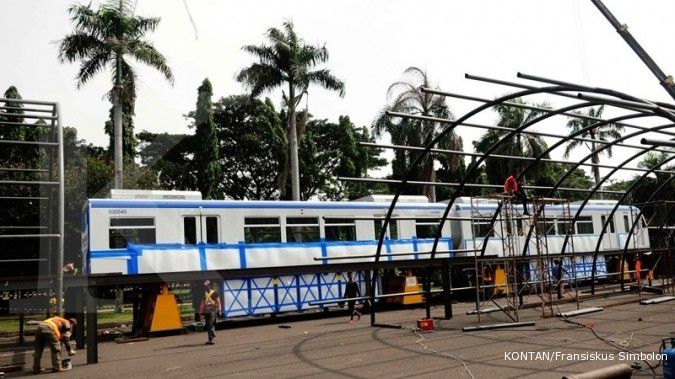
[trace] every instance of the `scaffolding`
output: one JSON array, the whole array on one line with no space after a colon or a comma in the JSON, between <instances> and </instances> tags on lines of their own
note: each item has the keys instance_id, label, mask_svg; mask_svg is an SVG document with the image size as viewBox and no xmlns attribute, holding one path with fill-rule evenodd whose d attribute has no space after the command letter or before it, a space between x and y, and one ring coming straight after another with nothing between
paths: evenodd
<instances>
[{"instance_id":1,"label":"scaffolding","mask_svg":"<svg viewBox=\"0 0 675 379\"><path fill-rule=\"evenodd\" d=\"M543 317L550 317L555 314L553 308L557 299L568 298L576 300L578 309L578 295L576 261L573 238L574 230L569 200L534 196L527 199L531 209L529 213L527 204L517 204L512 194L499 194L489 198L471 198L471 226L473 233L473 243L477 252L474 259L477 282L476 291L476 313L479 324L482 314L498 311L503 312L512 322L519 322L518 310L536 303L526 301L526 297L536 297ZM555 234L557 229L559 237L570 238L563 256L556 257L560 252L551 246L550 235ZM497 205L489 211L481 210L480 204L486 201L491 201ZM490 243L493 248L501 249L502 255L485 255Z\"/></svg>"},{"instance_id":2,"label":"scaffolding","mask_svg":"<svg viewBox=\"0 0 675 379\"><path fill-rule=\"evenodd\" d=\"M50 281L56 302L56 312L61 314L63 310L62 301L63 295L64 217L64 169L63 134L58 103L10 98L0 98L0 144L3 154L0 164L0 206L6 211L0 229L0 241L7 246L22 246L18 250L5 249L0 257L0 262L7 277L33 278L37 281L41 277L54 277L54 282ZM13 213L22 217L11 217L7 209L14 209Z\"/></svg>"}]
</instances>

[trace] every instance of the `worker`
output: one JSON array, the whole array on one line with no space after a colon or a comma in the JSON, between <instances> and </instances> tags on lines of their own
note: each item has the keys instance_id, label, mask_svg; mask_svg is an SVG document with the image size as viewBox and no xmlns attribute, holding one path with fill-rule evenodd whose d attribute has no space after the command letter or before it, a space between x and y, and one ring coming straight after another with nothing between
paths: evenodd
<instances>
[{"instance_id":1,"label":"worker","mask_svg":"<svg viewBox=\"0 0 675 379\"><path fill-rule=\"evenodd\" d=\"M216 317L222 316L222 305L220 299L220 295L216 289L214 284L206 282L205 285L209 286L205 292L204 297L200 306L200 312L203 316L205 321L205 327L207 331L208 340L205 344L212 345L216 342L213 341L216 335L215 332Z\"/></svg>"},{"instance_id":2,"label":"worker","mask_svg":"<svg viewBox=\"0 0 675 379\"><path fill-rule=\"evenodd\" d=\"M506 180L504 184L504 191L510 196L514 196L522 202L523 208L523 215L529 216L527 205L527 199L528 195L523 183L518 183L515 176L512 173Z\"/></svg>"},{"instance_id":3,"label":"worker","mask_svg":"<svg viewBox=\"0 0 675 379\"><path fill-rule=\"evenodd\" d=\"M37 331L35 336L33 373L38 375L41 371L41 361L42 355L45 345L49 345L51 352L53 371L58 372L65 371L61 365L61 342L65 345L69 356L74 356L76 352L74 348L70 345L70 338L75 328L77 323L75 319L67 319L57 316L46 319L37 325Z\"/></svg>"},{"instance_id":4,"label":"worker","mask_svg":"<svg viewBox=\"0 0 675 379\"><path fill-rule=\"evenodd\" d=\"M642 262L639 255L635 255L635 271L636 285L640 285L641 280L642 276Z\"/></svg>"},{"instance_id":5,"label":"worker","mask_svg":"<svg viewBox=\"0 0 675 379\"><path fill-rule=\"evenodd\" d=\"M360 289L357 283L353 279L352 273L348 271L347 276L347 281L345 285L345 289L344 296L347 299L358 297L360 297ZM347 300L348 308L350 314L350 318L349 323L353 323L355 314L358 322L360 319L361 313L355 309L356 300Z\"/></svg>"}]
</instances>

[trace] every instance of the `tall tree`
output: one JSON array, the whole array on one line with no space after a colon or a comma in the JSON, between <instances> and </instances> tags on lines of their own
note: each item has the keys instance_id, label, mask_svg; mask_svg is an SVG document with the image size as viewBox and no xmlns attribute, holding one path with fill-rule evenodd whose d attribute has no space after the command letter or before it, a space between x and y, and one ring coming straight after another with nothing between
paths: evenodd
<instances>
[{"instance_id":1,"label":"tall tree","mask_svg":"<svg viewBox=\"0 0 675 379\"><path fill-rule=\"evenodd\" d=\"M301 147L300 152L301 181L303 189L303 198L309 198L315 196L324 199L340 200L347 199L353 199L367 195L371 193L369 189L359 183L343 182L337 180L336 176L364 177L369 169L377 169L387 162L379 157L380 151L376 149L364 148L357 143L362 142L374 142L365 128L357 128L351 121L349 117L344 115L339 117L338 122L334 123L327 120L315 120L309 121L307 130L300 142Z\"/></svg>"},{"instance_id":2,"label":"tall tree","mask_svg":"<svg viewBox=\"0 0 675 379\"><path fill-rule=\"evenodd\" d=\"M132 2L125 0L109 0L96 10L89 5L73 5L68 9L75 27L75 31L59 42L59 61L64 62L81 62L80 69L77 75L77 87L79 88L95 75L109 66L113 75L113 87L109 94L113 104L114 146L115 188L123 188L123 103L135 101L135 89L136 73L126 58L131 57L160 71L169 82L173 83L173 74L167 63L166 59L151 43L144 39L146 33L154 31L161 19L157 17L148 18L134 15Z\"/></svg>"},{"instance_id":3,"label":"tall tree","mask_svg":"<svg viewBox=\"0 0 675 379\"><path fill-rule=\"evenodd\" d=\"M209 79L204 79L201 85L198 89L198 98L194 118L195 130L195 150L194 155L197 177L197 186L205 199L222 198L222 193L219 192L219 187L221 176L220 166L219 165L218 140L214 118L212 99L212 87Z\"/></svg>"},{"instance_id":4,"label":"tall tree","mask_svg":"<svg viewBox=\"0 0 675 379\"><path fill-rule=\"evenodd\" d=\"M492 153L495 154L522 157L535 157L546 151L547 145L541 137L520 132L512 136ZM504 104L500 104L494 107L499 117L496 125L503 128L517 129L541 115L543 111L530 109ZM511 173L520 173L529 161L489 157L485 161L486 178L489 184L502 184ZM475 151L485 153L491 146L510 132L506 130L498 130L490 129L478 140L473 142ZM527 178L530 183L536 183L547 175L546 162L540 162L527 173ZM529 104L518 98L511 101L523 105ZM548 108L548 104L535 104L539 108Z\"/></svg>"},{"instance_id":5,"label":"tall tree","mask_svg":"<svg viewBox=\"0 0 675 379\"><path fill-rule=\"evenodd\" d=\"M286 154L286 136L281 117L270 100L251 99L249 95L232 95L217 101L214 106L214 117L218 133L221 168L223 177L221 190L228 198L257 200L278 199L280 194L279 178Z\"/></svg>"},{"instance_id":6,"label":"tall tree","mask_svg":"<svg viewBox=\"0 0 675 379\"><path fill-rule=\"evenodd\" d=\"M344 83L331 74L330 70L323 68L314 70L315 66L328 61L328 51L325 46L314 46L306 44L296 33L292 22L287 21L282 24L282 29L272 27L265 33L270 44L244 46L243 50L255 56L258 61L241 71L237 76L237 80L243 83L249 88L252 98L262 93L286 85L288 92L283 92L284 105L288 111L286 120L288 145L288 158L285 163L279 182L282 197L286 197L285 190L290 167L292 195L292 200L300 200L300 179L298 155L298 138L303 133L298 132L297 124L296 109L311 84L317 84L327 89L337 91L340 96L344 96Z\"/></svg>"},{"instance_id":7,"label":"tall tree","mask_svg":"<svg viewBox=\"0 0 675 379\"><path fill-rule=\"evenodd\" d=\"M394 82L388 89L387 96L389 103L375 121L373 125L374 136L381 136L385 131L391 135L392 143L413 146L425 146L433 140L444 127L438 122L414 120L410 119L393 121L384 112L391 111L414 115L429 116L448 119L454 118L445 101L445 97L425 92L421 88L434 88L425 70L415 67L409 67L403 72L406 80ZM407 152L397 149L393 165L394 178L402 177L417 152ZM425 181L436 182L436 162L439 157L435 154L428 154L422 163L421 174L418 178ZM442 140L438 147L444 149L461 151L463 146L462 139L453 131ZM443 158L448 170L453 171L459 170L463 165L463 160L459 154L451 154ZM424 186L424 193L432 203L436 201L436 189L434 185Z\"/></svg>"},{"instance_id":8,"label":"tall tree","mask_svg":"<svg viewBox=\"0 0 675 379\"><path fill-rule=\"evenodd\" d=\"M595 140L604 141L613 140L621 137L621 133L624 129L623 126L609 123L587 130L579 135L578 137ZM598 123L602 116L604 105L597 108L589 108L587 112L574 112L581 116L586 116L591 118L570 117L566 127L571 128L571 132L577 132L594 124ZM567 145L563 157L568 158L571 152L578 147L585 146L590 152L594 152L607 144L600 142L587 142L579 140L570 140ZM612 148L608 147L599 154L592 154L591 159L592 163L596 165L592 167L593 174L596 186L601 180L600 171L598 166L599 162L599 156L606 153L608 157L612 158ZM603 198L603 194L599 194L600 198Z\"/></svg>"},{"instance_id":9,"label":"tall tree","mask_svg":"<svg viewBox=\"0 0 675 379\"><path fill-rule=\"evenodd\" d=\"M185 134L152 133L144 131L137 135L139 142L139 153L142 163L155 173L158 183L159 188L182 190L194 190L197 188L195 175L194 163L193 159L195 150L194 146L195 140L194 136Z\"/></svg>"}]
</instances>

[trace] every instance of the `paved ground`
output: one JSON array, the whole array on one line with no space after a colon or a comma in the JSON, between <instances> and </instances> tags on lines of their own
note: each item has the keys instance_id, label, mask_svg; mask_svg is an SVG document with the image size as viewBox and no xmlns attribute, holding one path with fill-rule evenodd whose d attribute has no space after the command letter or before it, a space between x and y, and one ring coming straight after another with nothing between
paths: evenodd
<instances>
[{"instance_id":1,"label":"paved ground","mask_svg":"<svg viewBox=\"0 0 675 379\"><path fill-rule=\"evenodd\" d=\"M74 369L68 373L44 375L80 378L90 377L109 378L164 377L302 377L440 377L469 378L469 370L475 378L559 378L565 374L585 371L617 363L619 350L596 338L590 329L569 324L553 318L540 319L540 310L521 311L521 320L535 320L535 327L462 333L461 327L477 324L475 317L462 313L471 308L471 304L456 304L456 317L448 321L437 321L438 331L421 335L411 331L417 318L423 315L422 308L379 313L377 322L400 323L403 329L371 328L366 315L359 323L347 324L344 317L336 317L284 323L292 328L285 329L276 324L219 330L215 346L204 346L205 334L193 334L155 338L148 341L124 344L100 343L100 364L85 366L86 352L82 351L76 356ZM661 336L675 336L675 302L647 306L639 305L637 297L627 297L587 301L582 307L630 301L626 304L609 307L602 312L576 317L575 321L592 325L599 335L636 352L658 352ZM516 351L616 354L615 361L541 360L505 360L505 352ZM507 321L503 314L484 315L483 324ZM633 377L652 377L647 372L636 371ZM442 316L441 307L434 309L434 316ZM49 353L45 350L44 365L48 365ZM564 310L577 309L570 304L560 308Z\"/></svg>"}]
</instances>

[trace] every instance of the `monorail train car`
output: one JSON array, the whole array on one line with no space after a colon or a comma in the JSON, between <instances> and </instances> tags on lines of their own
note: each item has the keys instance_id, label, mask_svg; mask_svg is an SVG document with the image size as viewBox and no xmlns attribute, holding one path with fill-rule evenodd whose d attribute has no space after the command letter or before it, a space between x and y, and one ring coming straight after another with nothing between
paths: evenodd
<instances>
[{"instance_id":1,"label":"monorail train car","mask_svg":"<svg viewBox=\"0 0 675 379\"><path fill-rule=\"evenodd\" d=\"M384 217L393 196L372 196L349 202L305 201L250 201L202 200L199 192L112 190L108 199L89 199L83 208L83 226L82 244L85 272L93 274L118 273L129 275L134 274L316 265L328 265L336 263L373 261L382 220L372 218ZM226 280L222 284L223 316L251 315L313 308L312 302L341 299L345 280L340 273L330 273ZM427 219L442 214L445 204L430 204L424 196L401 196L395 210L395 216L401 218L390 224L381 256L381 260L408 260L425 258L421 253L430 251L438 224ZM450 224L446 224L442 232L438 257L448 257L453 245ZM356 273L355 278L364 289L364 273Z\"/></svg>"},{"instance_id":2,"label":"monorail train car","mask_svg":"<svg viewBox=\"0 0 675 379\"><path fill-rule=\"evenodd\" d=\"M500 223L499 216L493 228L489 224L499 204L496 199L480 199L460 198L455 201L451 215L471 221L457 220L451 222L452 235L456 249L479 250L484 249L486 255L504 256L503 236L508 233L515 233L513 238L516 254L521 255L530 225L529 220L515 219L515 227ZM575 258L573 266L571 258L563 258L563 274L565 278L590 279L592 270L593 254L600 237L600 232L617 201L591 200L586 204L577 220L566 248L566 252L589 253ZM566 205L546 205L544 210L545 220L543 227L546 235L546 250L543 254L560 254L565 236L570 216L574 216L580 208L580 203L570 203L568 209ZM624 247L632 225L639 212L636 207L623 205L618 207L609 223L600 245L600 252L619 254ZM646 249L650 248L648 232L644 217L640 217L629 243L629 249ZM605 255L599 254L596 263L596 275L599 279L611 273L621 272L618 266L608 267ZM536 243L532 237L528 243L527 254L532 255L537 251ZM521 215L522 204L514 204L517 216ZM532 205L528 204L529 212L533 213ZM483 247L486 235L487 241Z\"/></svg>"}]
</instances>

